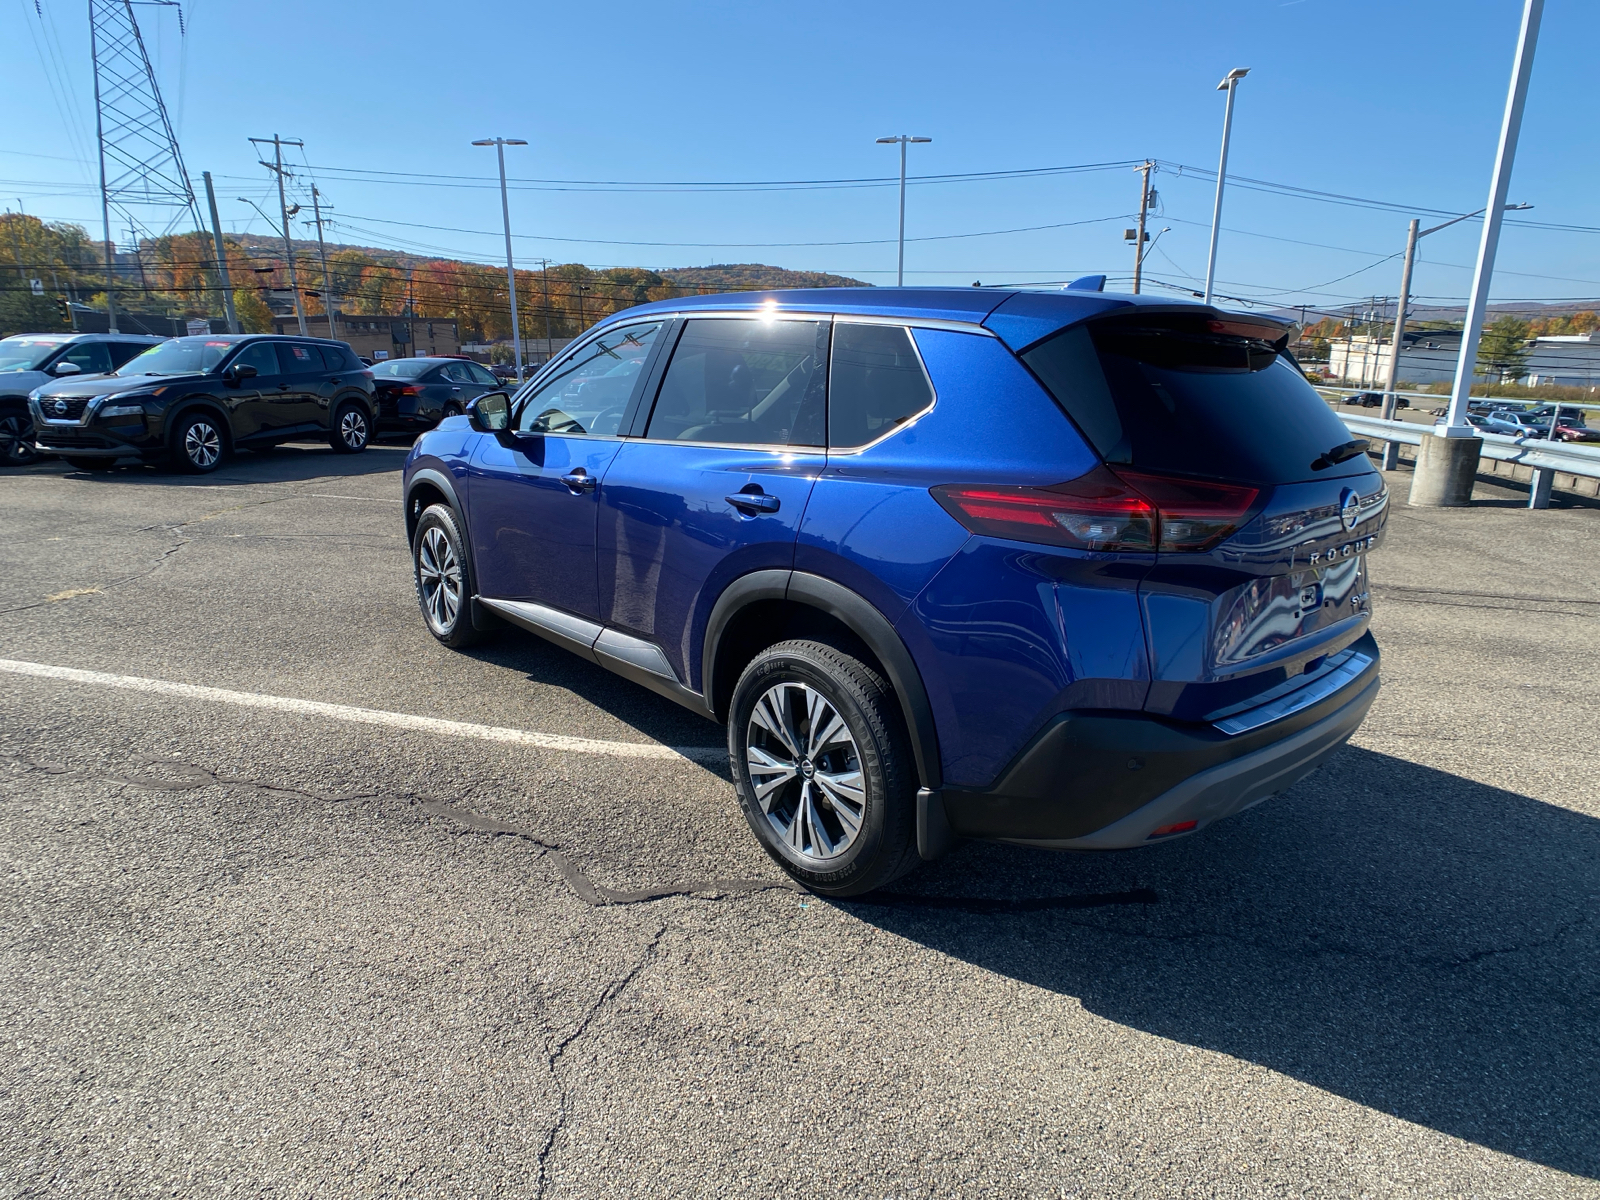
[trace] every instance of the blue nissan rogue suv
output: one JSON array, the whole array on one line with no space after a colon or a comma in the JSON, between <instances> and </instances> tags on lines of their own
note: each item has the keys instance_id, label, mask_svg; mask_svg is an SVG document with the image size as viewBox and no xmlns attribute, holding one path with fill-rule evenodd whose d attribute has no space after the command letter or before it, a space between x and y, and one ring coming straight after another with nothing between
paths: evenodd
<instances>
[{"instance_id":1,"label":"blue nissan rogue suv","mask_svg":"<svg viewBox=\"0 0 1600 1200\"><path fill-rule=\"evenodd\" d=\"M965 837L1074 849L1130 848L1191 833L1281 791L1317 767L1357 729L1378 691L1379 652L1371 635L1366 555L1382 540L1388 496L1381 476L1286 352L1287 328L1273 319L1139 297L962 289L846 289L705 296L632 307L592 329L515 394L489 393L417 440L404 469L405 514L422 616L440 642L462 647L509 621L726 725L732 776L748 822L768 853L806 887L840 897L877 888Z\"/></svg>"}]
</instances>

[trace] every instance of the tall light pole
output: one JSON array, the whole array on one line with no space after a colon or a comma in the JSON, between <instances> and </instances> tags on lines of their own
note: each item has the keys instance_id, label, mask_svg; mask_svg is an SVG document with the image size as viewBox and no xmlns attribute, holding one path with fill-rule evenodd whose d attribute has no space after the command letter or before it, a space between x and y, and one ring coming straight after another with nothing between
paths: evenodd
<instances>
[{"instance_id":1,"label":"tall light pole","mask_svg":"<svg viewBox=\"0 0 1600 1200\"><path fill-rule=\"evenodd\" d=\"M473 146L495 146L498 160L505 242L507 275L511 314L512 337L516 372L519 385L523 382L524 374L522 348L515 281L504 156L505 145L524 146L528 144L525 140L496 137L472 141Z\"/></svg>"},{"instance_id":2,"label":"tall light pole","mask_svg":"<svg viewBox=\"0 0 1600 1200\"><path fill-rule=\"evenodd\" d=\"M1434 428L1435 437L1423 437L1408 503L1421 506L1468 506L1483 441L1467 420L1468 406L1506 200L1534 58L1544 0L1526 0L1488 199L1485 208L1479 250L1466 312L1461 348L1449 408L1442 424Z\"/></svg>"},{"instance_id":3,"label":"tall light pole","mask_svg":"<svg viewBox=\"0 0 1600 1200\"><path fill-rule=\"evenodd\" d=\"M1204 297L1204 303L1209 305L1213 299L1215 266L1218 244L1225 179L1231 139L1231 126L1236 88L1239 81L1249 73L1249 68L1234 68L1217 86L1217 90L1226 92L1224 123L1217 179Z\"/></svg>"},{"instance_id":4,"label":"tall light pole","mask_svg":"<svg viewBox=\"0 0 1600 1200\"><path fill-rule=\"evenodd\" d=\"M905 226L905 203L907 172L907 144L931 144L932 138L903 135L877 138L877 144L899 144L900 151L899 206L899 223L897 269L897 286L903 286Z\"/></svg>"}]
</instances>

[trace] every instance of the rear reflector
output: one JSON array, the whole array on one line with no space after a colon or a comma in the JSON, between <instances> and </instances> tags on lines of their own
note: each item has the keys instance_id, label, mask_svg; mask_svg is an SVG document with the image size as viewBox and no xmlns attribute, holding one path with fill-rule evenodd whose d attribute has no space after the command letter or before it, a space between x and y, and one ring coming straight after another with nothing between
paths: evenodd
<instances>
[{"instance_id":1,"label":"rear reflector","mask_svg":"<svg viewBox=\"0 0 1600 1200\"><path fill-rule=\"evenodd\" d=\"M998 485L940 485L930 490L938 503L974 534L1099 551L1196 551L1210 548L1234 531L1254 503L1259 491L1249 487L1099 467L1077 479L1044 488L1013 487Z\"/></svg>"},{"instance_id":2,"label":"rear reflector","mask_svg":"<svg viewBox=\"0 0 1600 1200\"><path fill-rule=\"evenodd\" d=\"M1150 840L1192 831L1197 827L1197 820L1189 820L1159 827L1148 835L1147 840Z\"/></svg>"}]
</instances>

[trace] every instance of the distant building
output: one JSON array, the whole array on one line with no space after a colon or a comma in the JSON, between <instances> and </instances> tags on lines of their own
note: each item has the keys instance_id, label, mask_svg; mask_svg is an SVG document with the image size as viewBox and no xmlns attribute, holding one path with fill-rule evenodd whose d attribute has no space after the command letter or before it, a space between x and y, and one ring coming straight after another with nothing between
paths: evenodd
<instances>
[{"instance_id":1,"label":"distant building","mask_svg":"<svg viewBox=\"0 0 1600 1200\"><path fill-rule=\"evenodd\" d=\"M1423 384L1454 380L1463 332L1458 330L1408 331L1404 334L1397 378L1415 384ZM1386 384L1392 352L1392 339L1358 336L1330 341L1328 369L1333 378L1357 387L1381 387ZM1480 373L1474 378L1487 378Z\"/></svg>"},{"instance_id":2,"label":"distant building","mask_svg":"<svg viewBox=\"0 0 1600 1200\"><path fill-rule=\"evenodd\" d=\"M1600 385L1600 332L1586 334L1541 336L1534 339L1528 353L1525 382L1530 386L1549 385L1594 388Z\"/></svg>"},{"instance_id":3,"label":"distant building","mask_svg":"<svg viewBox=\"0 0 1600 1200\"><path fill-rule=\"evenodd\" d=\"M456 319L425 317L350 315L340 313L337 318L337 340L347 342L357 355L379 361L386 359L438 355L455 355L461 353L458 324ZM312 337L329 337L328 317L324 314L307 315L307 331ZM273 315L274 333L291 335L299 333L298 319L291 315Z\"/></svg>"}]
</instances>

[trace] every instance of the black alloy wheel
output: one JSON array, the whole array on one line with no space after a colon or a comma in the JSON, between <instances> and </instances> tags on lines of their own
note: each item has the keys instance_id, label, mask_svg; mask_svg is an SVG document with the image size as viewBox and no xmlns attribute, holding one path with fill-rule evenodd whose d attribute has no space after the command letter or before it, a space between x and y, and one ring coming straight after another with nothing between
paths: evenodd
<instances>
[{"instance_id":1,"label":"black alloy wheel","mask_svg":"<svg viewBox=\"0 0 1600 1200\"><path fill-rule=\"evenodd\" d=\"M429 632L444 645L458 649L476 644L484 639L484 633L476 628L472 620L471 601L474 591L463 537L453 511L447 505L435 504L426 509L418 520L412 544L414 583L420 608Z\"/></svg>"},{"instance_id":2,"label":"black alloy wheel","mask_svg":"<svg viewBox=\"0 0 1600 1200\"><path fill-rule=\"evenodd\" d=\"M371 437L371 423L365 408L352 401L347 401L338 408L334 415L329 440L331 446L337 453L358 453L366 449Z\"/></svg>"},{"instance_id":3,"label":"black alloy wheel","mask_svg":"<svg viewBox=\"0 0 1600 1200\"><path fill-rule=\"evenodd\" d=\"M0 416L0 465L9 466L27 465L39 460L39 455L33 440L32 419L26 413L7 413Z\"/></svg>"},{"instance_id":4,"label":"black alloy wheel","mask_svg":"<svg viewBox=\"0 0 1600 1200\"><path fill-rule=\"evenodd\" d=\"M916 778L900 709L887 683L875 671L845 652L824 643L798 640L779 643L760 653L743 671L732 696L728 727L730 765L740 805L764 850L798 882L820 894L843 897L863 894L891 882L919 864L915 840Z\"/></svg>"},{"instance_id":5,"label":"black alloy wheel","mask_svg":"<svg viewBox=\"0 0 1600 1200\"><path fill-rule=\"evenodd\" d=\"M217 469L222 463L226 454L226 439L219 420L209 413L201 412L182 417L174 431L171 447L171 456L178 469L188 473L208 473Z\"/></svg>"},{"instance_id":6,"label":"black alloy wheel","mask_svg":"<svg viewBox=\"0 0 1600 1200\"><path fill-rule=\"evenodd\" d=\"M454 400L445 404L442 410L440 420L442 421L451 417L463 415L464 411L463 407Z\"/></svg>"}]
</instances>

